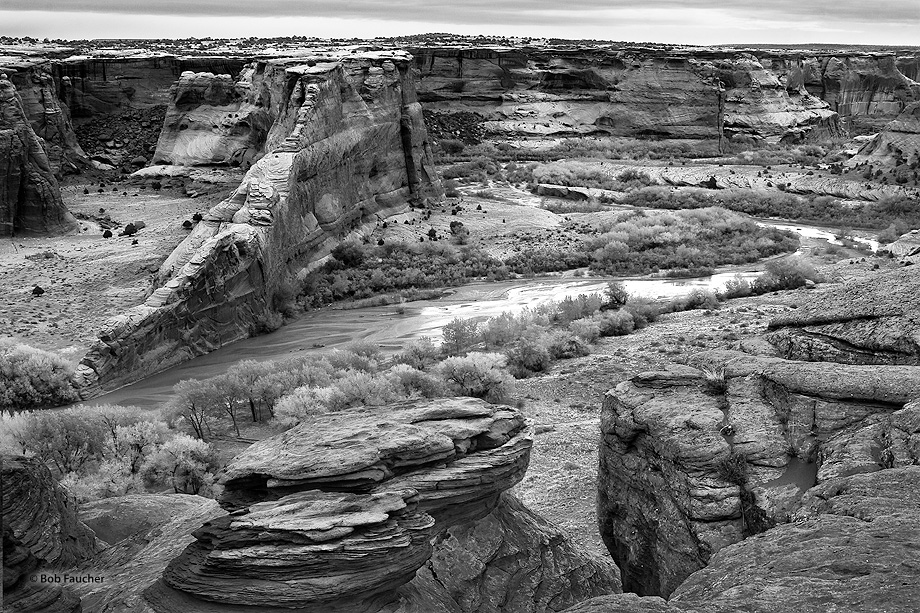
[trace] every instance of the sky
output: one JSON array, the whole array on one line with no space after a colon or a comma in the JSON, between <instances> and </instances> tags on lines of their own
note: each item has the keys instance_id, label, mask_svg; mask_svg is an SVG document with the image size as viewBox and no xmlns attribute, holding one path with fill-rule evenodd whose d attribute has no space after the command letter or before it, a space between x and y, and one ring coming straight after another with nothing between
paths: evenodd
<instances>
[{"instance_id":1,"label":"sky","mask_svg":"<svg viewBox=\"0 0 920 613\"><path fill-rule=\"evenodd\" d=\"M368 38L433 32L694 44L703 45L741 43L833 43L879 45L920 45L920 0L245 0L0 0L0 35L73 39L100 38L272 37L289 35Z\"/></svg>"}]
</instances>

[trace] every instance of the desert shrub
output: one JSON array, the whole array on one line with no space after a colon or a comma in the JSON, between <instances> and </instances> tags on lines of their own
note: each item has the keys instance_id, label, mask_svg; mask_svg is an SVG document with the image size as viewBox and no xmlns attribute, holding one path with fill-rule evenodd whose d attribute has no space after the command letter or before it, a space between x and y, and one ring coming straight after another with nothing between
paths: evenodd
<instances>
[{"instance_id":1,"label":"desert shrub","mask_svg":"<svg viewBox=\"0 0 920 613\"><path fill-rule=\"evenodd\" d=\"M662 312L661 305L647 298L641 297L632 297L624 309L631 314L634 322L635 329L641 329L654 322L658 319Z\"/></svg>"},{"instance_id":2,"label":"desert shrub","mask_svg":"<svg viewBox=\"0 0 920 613\"><path fill-rule=\"evenodd\" d=\"M635 328L635 321L632 313L624 309L613 311L606 311L599 314L596 318L600 331L600 335L606 337L627 335L633 332Z\"/></svg>"},{"instance_id":3,"label":"desert shrub","mask_svg":"<svg viewBox=\"0 0 920 613\"><path fill-rule=\"evenodd\" d=\"M748 471L747 460L744 454L734 450L733 449L730 453L718 461L716 468L719 475L722 479L730 483L742 486L746 484L748 479Z\"/></svg>"},{"instance_id":4,"label":"desert shrub","mask_svg":"<svg viewBox=\"0 0 920 613\"><path fill-rule=\"evenodd\" d=\"M317 387L303 386L297 388L290 393L282 397L276 404L274 414L274 423L286 427L291 427L311 416L344 409L349 406L349 400L345 393L337 387L331 386Z\"/></svg>"},{"instance_id":5,"label":"desert shrub","mask_svg":"<svg viewBox=\"0 0 920 613\"><path fill-rule=\"evenodd\" d=\"M465 144L460 139L443 139L437 142L441 148L447 155L456 155L462 153L465 148Z\"/></svg>"},{"instance_id":6,"label":"desert shrub","mask_svg":"<svg viewBox=\"0 0 920 613\"><path fill-rule=\"evenodd\" d=\"M889 244L898 240L901 236L909 231L910 227L900 219L897 219L889 225L886 229L879 233L877 239L880 244Z\"/></svg>"},{"instance_id":7,"label":"desert shrub","mask_svg":"<svg viewBox=\"0 0 920 613\"><path fill-rule=\"evenodd\" d=\"M504 402L508 400L513 390L513 380L510 374L505 370L506 358L502 354L471 352L465 356L448 358L439 365L438 371L452 391L459 395L482 398L490 402Z\"/></svg>"},{"instance_id":8,"label":"desert shrub","mask_svg":"<svg viewBox=\"0 0 920 613\"><path fill-rule=\"evenodd\" d=\"M679 312L697 309L714 309L718 308L720 303L715 293L710 290L699 288L694 288L690 293L684 296L674 298L666 305L662 309L663 312Z\"/></svg>"},{"instance_id":9,"label":"desert shrub","mask_svg":"<svg viewBox=\"0 0 920 613\"><path fill-rule=\"evenodd\" d=\"M216 480L215 475L220 467L216 451L210 444L183 434L178 434L158 448L146 461L142 470L145 480L154 483L167 482L176 493L208 495L213 496L218 492L213 491Z\"/></svg>"},{"instance_id":10,"label":"desert shrub","mask_svg":"<svg viewBox=\"0 0 920 613\"><path fill-rule=\"evenodd\" d=\"M331 252L332 257L336 259L338 262L347 267L355 267L361 265L364 261L366 256L365 252L360 243L353 241L346 241L337 245Z\"/></svg>"},{"instance_id":11,"label":"desert shrub","mask_svg":"<svg viewBox=\"0 0 920 613\"><path fill-rule=\"evenodd\" d=\"M556 304L555 314L553 319L563 325L566 325L572 321L584 318L594 314L601 308L605 301L603 297L599 294L581 294L575 298L567 297Z\"/></svg>"},{"instance_id":12,"label":"desert shrub","mask_svg":"<svg viewBox=\"0 0 920 613\"><path fill-rule=\"evenodd\" d=\"M71 381L74 369L71 363L55 354L20 343L2 339L0 343L0 410L13 411L57 406L74 401L77 397Z\"/></svg>"},{"instance_id":13,"label":"desert shrub","mask_svg":"<svg viewBox=\"0 0 920 613\"><path fill-rule=\"evenodd\" d=\"M591 316L573 321L568 325L568 330L586 342L591 343L595 342L601 334L601 328L599 322Z\"/></svg>"},{"instance_id":14,"label":"desert shrub","mask_svg":"<svg viewBox=\"0 0 920 613\"><path fill-rule=\"evenodd\" d=\"M547 350L554 359L569 359L584 356L590 354L590 347L584 340L567 330L555 330L549 334Z\"/></svg>"},{"instance_id":15,"label":"desert shrub","mask_svg":"<svg viewBox=\"0 0 920 613\"><path fill-rule=\"evenodd\" d=\"M719 296L723 299L729 299L750 296L752 293L752 284L739 274L738 274L726 282L725 286Z\"/></svg>"},{"instance_id":16,"label":"desert shrub","mask_svg":"<svg viewBox=\"0 0 920 613\"><path fill-rule=\"evenodd\" d=\"M446 396L448 392L445 382L438 376L415 368L407 364L398 364L389 369L388 373L395 382L400 395L409 398L421 397L428 398L436 398Z\"/></svg>"},{"instance_id":17,"label":"desert shrub","mask_svg":"<svg viewBox=\"0 0 920 613\"><path fill-rule=\"evenodd\" d=\"M417 370L425 370L438 362L441 356L441 351L434 343L430 337L422 337L422 338L408 342L402 352L395 357L395 361L401 364L405 364Z\"/></svg>"},{"instance_id":18,"label":"desert shrub","mask_svg":"<svg viewBox=\"0 0 920 613\"><path fill-rule=\"evenodd\" d=\"M379 362L381 352L380 348L377 344L367 340L362 339L350 342L344 345L341 349L375 362Z\"/></svg>"},{"instance_id":19,"label":"desert shrub","mask_svg":"<svg viewBox=\"0 0 920 613\"><path fill-rule=\"evenodd\" d=\"M619 308L627 304L630 296L624 284L619 281L614 281L608 283L605 293L606 300L603 307L610 308Z\"/></svg>"},{"instance_id":20,"label":"desert shrub","mask_svg":"<svg viewBox=\"0 0 920 613\"><path fill-rule=\"evenodd\" d=\"M507 364L513 376L517 378L525 378L535 373L547 371L552 362L552 356L542 337L531 334L520 338L506 349L505 353L507 360Z\"/></svg>"},{"instance_id":21,"label":"desert shrub","mask_svg":"<svg viewBox=\"0 0 920 613\"><path fill-rule=\"evenodd\" d=\"M332 384L342 393L346 406L379 406L391 403L401 397L391 378L383 374L377 374L357 371L346 373Z\"/></svg>"},{"instance_id":22,"label":"desert shrub","mask_svg":"<svg viewBox=\"0 0 920 613\"><path fill-rule=\"evenodd\" d=\"M506 311L496 316L489 318L481 327L481 339L488 348L498 347L505 347L521 338L525 331L533 325L532 314L528 309L518 315Z\"/></svg>"},{"instance_id":23,"label":"desert shrub","mask_svg":"<svg viewBox=\"0 0 920 613\"><path fill-rule=\"evenodd\" d=\"M820 278L815 268L801 258L788 258L780 260L773 260L766 265L765 273L756 278L752 286L753 293L759 294L786 289L793 289L804 286L807 281L819 282Z\"/></svg>"},{"instance_id":24,"label":"desert shrub","mask_svg":"<svg viewBox=\"0 0 920 613\"><path fill-rule=\"evenodd\" d=\"M458 355L466 352L479 342L480 338L478 323L469 319L455 318L443 327L443 338L442 349L447 355L452 356Z\"/></svg>"},{"instance_id":25,"label":"desert shrub","mask_svg":"<svg viewBox=\"0 0 920 613\"><path fill-rule=\"evenodd\" d=\"M373 372L377 370L378 365L376 360L363 355L342 349L337 349L326 355L326 359L335 371L352 370L356 371Z\"/></svg>"},{"instance_id":26,"label":"desert shrub","mask_svg":"<svg viewBox=\"0 0 920 613\"><path fill-rule=\"evenodd\" d=\"M728 386L728 381L726 375L726 369L722 367L717 368L713 367L711 368L707 367L702 369L704 377L704 383L706 387L711 393L724 394Z\"/></svg>"}]
</instances>

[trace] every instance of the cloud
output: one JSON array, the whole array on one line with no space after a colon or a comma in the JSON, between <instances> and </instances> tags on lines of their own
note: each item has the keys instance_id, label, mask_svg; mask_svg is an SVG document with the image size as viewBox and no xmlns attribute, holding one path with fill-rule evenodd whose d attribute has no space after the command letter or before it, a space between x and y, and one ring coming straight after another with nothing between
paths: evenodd
<instances>
[{"instance_id":1,"label":"cloud","mask_svg":"<svg viewBox=\"0 0 920 613\"><path fill-rule=\"evenodd\" d=\"M3 9L9 11L71 11L128 14L148 14L186 16L249 16L280 17L287 16L437 22L461 24L525 24L540 25L586 23L591 19L625 10L661 9L674 12L676 20L682 10L709 10L740 19L785 21L791 25L800 20L902 25L906 23L920 26L920 3L916 0L883 0L872 2L857 0L772 0L570 0L559 9L560 3L554 0L407 0L395 3L391 0L261 0L257 2L234 0L106 0L4 0Z\"/></svg>"}]
</instances>

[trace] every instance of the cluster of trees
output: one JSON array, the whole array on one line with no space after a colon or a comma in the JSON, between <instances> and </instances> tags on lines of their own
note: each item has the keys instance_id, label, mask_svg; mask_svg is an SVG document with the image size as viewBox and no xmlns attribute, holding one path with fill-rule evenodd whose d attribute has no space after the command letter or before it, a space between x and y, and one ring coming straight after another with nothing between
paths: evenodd
<instances>
[{"instance_id":1,"label":"cluster of trees","mask_svg":"<svg viewBox=\"0 0 920 613\"><path fill-rule=\"evenodd\" d=\"M76 400L76 394L72 384L74 365L56 354L5 339L0 339L0 412L5 411L9 412L63 405Z\"/></svg>"},{"instance_id":2,"label":"cluster of trees","mask_svg":"<svg viewBox=\"0 0 920 613\"><path fill-rule=\"evenodd\" d=\"M34 455L46 463L79 500L89 500L132 493L166 490L178 493L212 495L216 494L215 475L220 465L216 451L209 443L194 438L169 427L156 411L146 411L136 408L105 405L96 407L83 407L51 411L27 411L5 415L1 419L0 448L8 452Z\"/></svg>"},{"instance_id":3,"label":"cluster of trees","mask_svg":"<svg viewBox=\"0 0 920 613\"><path fill-rule=\"evenodd\" d=\"M660 186L652 186L633 191L622 199L621 203L644 208L677 210L719 207L759 217L770 217L819 223L883 229L894 223L910 227L920 227L920 211L915 202L906 197L891 197L875 202L866 202L855 205L842 202L838 199L827 196L807 198L787 193L762 193L749 190L734 189L728 190L683 189L677 190Z\"/></svg>"},{"instance_id":4,"label":"cluster of trees","mask_svg":"<svg viewBox=\"0 0 920 613\"><path fill-rule=\"evenodd\" d=\"M600 225L600 233L587 238L585 245L587 251L591 253L591 269L608 274L644 274L663 269L695 271L707 271L719 265L746 263L796 250L799 240L788 232L759 226L750 219L716 207L707 209L668 212L636 211L619 213Z\"/></svg>"}]
</instances>

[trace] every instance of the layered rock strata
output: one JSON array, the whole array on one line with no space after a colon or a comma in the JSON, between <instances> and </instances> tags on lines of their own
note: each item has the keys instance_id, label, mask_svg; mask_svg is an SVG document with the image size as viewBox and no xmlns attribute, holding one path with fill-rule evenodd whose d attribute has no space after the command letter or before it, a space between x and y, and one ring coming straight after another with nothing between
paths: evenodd
<instances>
[{"instance_id":1,"label":"layered rock strata","mask_svg":"<svg viewBox=\"0 0 920 613\"><path fill-rule=\"evenodd\" d=\"M80 363L76 375L84 396L93 396L255 333L271 311L273 296L281 285L324 255L353 229L413 203L441 194L405 54L397 53L355 54L335 61L273 60L262 67L269 73L276 118L265 140L267 153L248 171L240 187L229 198L212 209L161 267L156 288L143 304L114 319Z\"/></svg>"},{"instance_id":2,"label":"layered rock strata","mask_svg":"<svg viewBox=\"0 0 920 613\"><path fill-rule=\"evenodd\" d=\"M4 76L0 76L0 236L11 236L15 234L59 234L77 230L79 225L63 204L59 187L47 155L44 142L34 131L23 109L22 100L12 82Z\"/></svg>"},{"instance_id":3,"label":"layered rock strata","mask_svg":"<svg viewBox=\"0 0 920 613\"><path fill-rule=\"evenodd\" d=\"M841 286L814 296L796 309L773 319L769 325L771 332L765 337L786 357L792 359L835 362L850 364L897 364L920 365L920 274L910 266L898 270L876 274L866 279L846 282Z\"/></svg>"},{"instance_id":4,"label":"layered rock strata","mask_svg":"<svg viewBox=\"0 0 920 613\"><path fill-rule=\"evenodd\" d=\"M835 136L839 131L836 113L822 100L808 93L802 81L792 82L769 70L752 54L739 52L667 51L659 49L583 49L573 50L484 48L412 48L420 78L419 91L426 108L442 111L473 111L486 117L485 128L492 133L523 136L597 134L683 138L709 138L743 136L772 140L798 141L811 136Z\"/></svg>"},{"instance_id":5,"label":"layered rock strata","mask_svg":"<svg viewBox=\"0 0 920 613\"><path fill-rule=\"evenodd\" d=\"M910 366L867 366L795 362L726 351L700 353L690 366L673 366L664 371L641 374L619 385L606 396L602 416L598 512L602 535L622 574L624 589L644 595L669 596L689 575L707 565L716 551L789 520L803 492L818 483L857 472L869 472L914 462L919 437L911 425L917 410L910 400L920 397L920 373Z\"/></svg>"},{"instance_id":6,"label":"layered rock strata","mask_svg":"<svg viewBox=\"0 0 920 613\"><path fill-rule=\"evenodd\" d=\"M90 521L108 536L122 535L98 562L120 579L107 586L81 589L84 604L145 613L279 611L406 613L538 613L558 611L585 598L619 590L613 563L578 554L562 535L505 491L523 478L530 452L531 432L518 411L472 399L445 399L346 411L315 418L284 434L259 442L229 465L222 481L226 487L223 502L232 512L186 504L187 497L158 497L152 504L136 496L92 508ZM142 522L156 524L172 505L176 518L144 534L126 534L125 515L135 508ZM196 517L205 520L204 526L193 525ZM134 577L130 568L143 564Z\"/></svg>"},{"instance_id":7,"label":"layered rock strata","mask_svg":"<svg viewBox=\"0 0 920 613\"><path fill-rule=\"evenodd\" d=\"M3 610L12 613L42 611L49 613L64 612L77 612L81 610L80 599L65 582L43 581L38 577L52 579L96 554L101 548L92 531L77 519L76 502L54 479L47 468L34 458L4 455L0 460L0 484L2 490L3 560Z\"/></svg>"}]
</instances>

